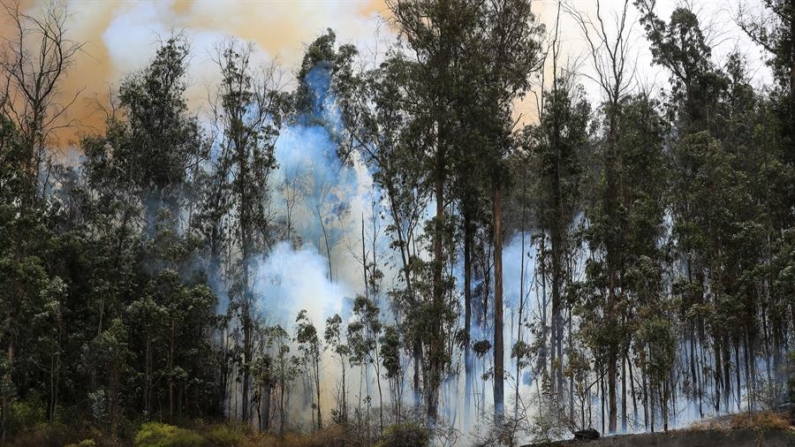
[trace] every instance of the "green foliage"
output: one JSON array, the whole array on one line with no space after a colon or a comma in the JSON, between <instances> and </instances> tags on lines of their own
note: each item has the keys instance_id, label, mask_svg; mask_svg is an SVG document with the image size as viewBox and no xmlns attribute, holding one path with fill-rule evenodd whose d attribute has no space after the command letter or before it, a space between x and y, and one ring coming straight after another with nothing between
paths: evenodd
<instances>
[{"instance_id":1,"label":"green foliage","mask_svg":"<svg viewBox=\"0 0 795 447\"><path fill-rule=\"evenodd\" d=\"M46 421L46 409L37 395L33 395L29 398L24 400L16 400L11 403L8 424L9 431L12 433L19 433L33 428Z\"/></svg>"},{"instance_id":2,"label":"green foliage","mask_svg":"<svg viewBox=\"0 0 795 447\"><path fill-rule=\"evenodd\" d=\"M196 432L161 423L147 423L142 425L135 437L135 447L202 447L208 445L206 440Z\"/></svg>"},{"instance_id":3,"label":"green foliage","mask_svg":"<svg viewBox=\"0 0 795 447\"><path fill-rule=\"evenodd\" d=\"M380 354L386 373L386 377L389 379L399 380L402 368L401 366L400 351L402 345L398 329L394 326L389 325L384 327L384 333L379 340L380 344Z\"/></svg>"},{"instance_id":4,"label":"green foliage","mask_svg":"<svg viewBox=\"0 0 795 447\"><path fill-rule=\"evenodd\" d=\"M353 313L356 320L350 323L348 327L348 338L352 351L351 364L373 363L376 356L377 356L378 342L382 328L379 318L380 309L372 301L365 297L360 295L354 301Z\"/></svg>"}]
</instances>

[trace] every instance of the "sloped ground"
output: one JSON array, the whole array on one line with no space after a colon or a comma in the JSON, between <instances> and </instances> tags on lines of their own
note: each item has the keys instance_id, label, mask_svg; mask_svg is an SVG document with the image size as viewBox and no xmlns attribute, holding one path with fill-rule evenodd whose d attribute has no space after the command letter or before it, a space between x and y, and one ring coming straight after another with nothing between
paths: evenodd
<instances>
[{"instance_id":1,"label":"sloped ground","mask_svg":"<svg viewBox=\"0 0 795 447\"><path fill-rule=\"evenodd\" d=\"M532 444L533 447L579 446L596 447L704 447L791 447L795 447L795 433L789 429L771 429L758 431L751 429L734 429L732 430L715 430L697 431L691 430L673 431L665 433L644 434L606 437L593 441L570 441L536 444Z\"/></svg>"},{"instance_id":2,"label":"sloped ground","mask_svg":"<svg viewBox=\"0 0 795 447\"><path fill-rule=\"evenodd\" d=\"M686 429L670 431L666 433L653 433L604 437L593 441L565 441L529 444L533 447L581 446L586 447L778 447L795 447L795 427L790 426L788 419L784 414L765 412L759 413L732 415L701 422Z\"/></svg>"}]
</instances>

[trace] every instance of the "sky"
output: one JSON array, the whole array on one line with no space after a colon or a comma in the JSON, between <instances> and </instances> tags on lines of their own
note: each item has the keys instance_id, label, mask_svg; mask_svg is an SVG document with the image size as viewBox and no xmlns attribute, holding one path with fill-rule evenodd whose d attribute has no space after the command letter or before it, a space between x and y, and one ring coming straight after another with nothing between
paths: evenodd
<instances>
[{"instance_id":1,"label":"sky","mask_svg":"<svg viewBox=\"0 0 795 447\"><path fill-rule=\"evenodd\" d=\"M62 0L69 10L68 35L72 40L85 44L61 88L66 97L82 91L81 98L71 109L70 118L81 121L80 132L92 132L102 127L102 114L97 113L97 100L104 101L109 91L117 86L124 75L144 67L154 54L158 41L176 31L183 31L191 42L192 52L188 95L193 109L200 110L204 105L217 71L212 62L213 48L219 40L231 36L255 43L260 61L277 61L284 71L286 78L291 78L299 63L306 45L330 27L336 32L340 43L352 43L358 46L365 60L373 60L385 50L396 34L388 22L389 12L385 0ZM746 55L758 84L768 81L769 76L758 50L733 23L740 2L752 8L758 7L762 0L658 0L658 14L666 19L677 5L690 4L704 22L711 25L710 38L718 45L714 55L718 61L735 48ZM637 84L657 90L664 86L668 75L653 66L641 25L636 23L636 11L630 6L631 38L638 62ZM564 14L560 22L565 64L577 66L586 75L590 70L589 54L575 22ZM541 23L551 30L557 8L557 0L533 0L533 7ZM516 107L523 121L533 120L535 99L531 97ZM592 16L596 0L567 0L570 5ZM22 9L33 13L49 0L21 0ZM598 91L587 76L581 76L580 80L594 101L598 101ZM608 17L624 3L619 0L601 0ZM73 143L79 132L71 132L61 144Z\"/></svg>"}]
</instances>

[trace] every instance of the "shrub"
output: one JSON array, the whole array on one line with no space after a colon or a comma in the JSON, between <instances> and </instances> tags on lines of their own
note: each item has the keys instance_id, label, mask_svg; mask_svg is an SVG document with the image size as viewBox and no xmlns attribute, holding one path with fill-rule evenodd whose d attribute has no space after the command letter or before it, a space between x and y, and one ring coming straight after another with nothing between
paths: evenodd
<instances>
[{"instance_id":1,"label":"shrub","mask_svg":"<svg viewBox=\"0 0 795 447\"><path fill-rule=\"evenodd\" d=\"M46 412L44 406L40 400L34 396L25 400L21 400L13 401L10 407L8 424L10 433L17 433L31 429L45 422L46 418Z\"/></svg>"},{"instance_id":2,"label":"shrub","mask_svg":"<svg viewBox=\"0 0 795 447\"><path fill-rule=\"evenodd\" d=\"M205 432L203 433L208 442L214 447L236 447L242 445L245 440L245 435L239 428L226 425L212 426Z\"/></svg>"},{"instance_id":3,"label":"shrub","mask_svg":"<svg viewBox=\"0 0 795 447\"><path fill-rule=\"evenodd\" d=\"M382 440L376 445L379 447L428 447L430 444L430 432L424 427L415 423L409 423L390 426L386 429Z\"/></svg>"},{"instance_id":4,"label":"shrub","mask_svg":"<svg viewBox=\"0 0 795 447\"><path fill-rule=\"evenodd\" d=\"M207 445L206 440L196 432L161 423L145 423L136 434L135 441L135 447L203 447Z\"/></svg>"}]
</instances>

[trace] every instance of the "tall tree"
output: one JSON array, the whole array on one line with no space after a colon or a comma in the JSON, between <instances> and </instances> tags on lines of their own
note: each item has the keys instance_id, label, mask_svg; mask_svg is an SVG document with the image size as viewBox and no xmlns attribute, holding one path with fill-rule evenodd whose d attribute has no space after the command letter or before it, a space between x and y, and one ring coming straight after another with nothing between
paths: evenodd
<instances>
[{"instance_id":1,"label":"tall tree","mask_svg":"<svg viewBox=\"0 0 795 447\"><path fill-rule=\"evenodd\" d=\"M298 344L298 348L301 353L300 361L309 379L311 386L309 390L315 394L309 397L316 400L312 403L313 413L316 409L317 419L317 430L323 429L321 403L321 384L322 378L320 373L322 345L317 329L307 315L306 310L301 310L298 314L296 320L296 333L294 341Z\"/></svg>"},{"instance_id":2,"label":"tall tree","mask_svg":"<svg viewBox=\"0 0 795 447\"><path fill-rule=\"evenodd\" d=\"M795 136L795 128L792 124L792 117L795 112L795 0L765 0L764 5L766 13L754 18L744 5L740 3L739 18L739 25L749 36L767 52L770 57L768 64L772 67L775 79L782 90L783 107L778 108L779 117L784 125L785 136L791 141ZM787 154L789 160L794 154Z\"/></svg>"},{"instance_id":3,"label":"tall tree","mask_svg":"<svg viewBox=\"0 0 795 447\"><path fill-rule=\"evenodd\" d=\"M325 349L331 349L333 354L337 355L339 359L341 371L341 375L339 401L337 413L334 417L335 421L344 424L348 422L348 393L346 372L346 364L349 362L351 354L351 347L349 343L345 343L344 334L342 330L342 319L338 313L327 319L324 335Z\"/></svg>"},{"instance_id":4,"label":"tall tree","mask_svg":"<svg viewBox=\"0 0 795 447\"><path fill-rule=\"evenodd\" d=\"M719 316L720 304L727 296L722 277L725 262L724 251L731 231L730 201L737 197L723 182L736 174L727 163L728 159L717 137L717 120L720 108L720 100L728 86L726 77L715 66L711 59L711 48L707 43L697 15L688 9L681 8L675 9L667 23L656 15L654 1L637 1L636 5L642 13L641 20L650 43L655 63L667 68L671 74L671 91L668 111L676 132L672 150L676 168L673 181L677 199L672 205L677 250L681 258L679 289L688 312L691 335L691 374L695 375L699 355L705 363L709 360L705 353L696 353L696 348L708 346L712 348L711 387L707 379L696 380L695 389L699 402L699 411L703 413L702 400L705 389L712 388L714 409L720 412L722 395L727 388L725 365L726 355L726 327Z\"/></svg>"},{"instance_id":5,"label":"tall tree","mask_svg":"<svg viewBox=\"0 0 795 447\"><path fill-rule=\"evenodd\" d=\"M603 259L597 263L603 263L607 295L604 301L604 326L617 331L622 323L619 306L624 297L621 281L621 257L625 254L618 221L620 214L619 198L621 181L621 157L618 141L619 135L620 103L627 96L632 80L632 69L629 59L631 28L628 18L629 0L624 0L612 24L604 12L602 2L596 1L596 20L591 19L575 9L569 8L588 44L594 69L596 73L595 79L601 91L604 117L599 151L603 160L603 187L599 191L600 195L597 199L607 221L602 226L594 226L587 231L599 239L590 245L592 252L602 252ZM603 340L606 353L604 361L607 372L608 411L609 415L608 432L616 433L618 412L616 395L621 336L617 335ZM602 235L596 236L598 230L602 231Z\"/></svg>"},{"instance_id":6,"label":"tall tree","mask_svg":"<svg viewBox=\"0 0 795 447\"><path fill-rule=\"evenodd\" d=\"M192 163L197 163L203 149L196 117L189 114L184 92L186 88L187 61L190 46L183 36L175 35L162 42L150 64L141 71L127 77L121 84L118 97L122 115L110 128L116 133L112 147L113 163L117 164L121 174L128 177L136 189L143 211L144 232L150 239L154 239L160 210L167 209L174 228L180 227L179 210L183 189Z\"/></svg>"},{"instance_id":7,"label":"tall tree","mask_svg":"<svg viewBox=\"0 0 795 447\"><path fill-rule=\"evenodd\" d=\"M39 175L46 174L48 159L47 144L51 142L56 130L70 125L67 116L68 109L76 101L79 94L66 94L60 90L63 79L73 64L75 57L83 45L69 39L66 23L69 14L67 7L52 2L37 14L26 14L21 3L16 1L4 1L0 6L2 10L0 14L9 31L4 37L0 65L3 94L0 107L5 117L13 122L18 130L24 155L22 159L24 171L28 177L27 191L20 198L25 206L31 205L36 196L43 193L43 184L39 184Z\"/></svg>"},{"instance_id":8,"label":"tall tree","mask_svg":"<svg viewBox=\"0 0 795 447\"><path fill-rule=\"evenodd\" d=\"M228 280L230 301L228 312L238 321L242 339L240 371L242 375L242 420L248 424L250 417L250 364L253 360L256 322L255 303L257 299L251 274L253 256L264 252L270 243L273 217L268 211L269 193L268 180L276 165L274 154L275 141L278 137L286 99L279 89L276 66L256 67L252 60L253 45L227 40L219 44L216 62L221 72L221 81L218 87L218 99L214 106L219 135L207 190L203 229L211 250L211 275L216 276L226 222L230 222L228 245L240 256L230 260L232 275Z\"/></svg>"},{"instance_id":9,"label":"tall tree","mask_svg":"<svg viewBox=\"0 0 795 447\"><path fill-rule=\"evenodd\" d=\"M412 124L414 117L420 110L413 108L408 100L411 96L409 77L412 64L402 54L393 54L378 68L371 71L359 92L366 106L362 108L362 124L356 137L363 158L373 171L373 182L381 190L386 202L384 206L389 220L385 233L393 238L390 247L397 252L400 273L397 284L389 293L404 333L410 334L410 347L413 365L412 382L415 410L419 411L421 391L422 351L422 331L411 329L420 320L422 298L419 292L424 263L419 255L417 243L422 230L422 222L431 197L430 191L425 187L427 176L422 167L424 154L414 148L420 130Z\"/></svg>"},{"instance_id":10,"label":"tall tree","mask_svg":"<svg viewBox=\"0 0 795 447\"><path fill-rule=\"evenodd\" d=\"M461 119L463 128L472 131L473 136L480 137L482 156L488 169L488 178L492 191L492 225L494 252L494 368L495 424L501 424L504 414L504 315L502 249L503 242L502 205L504 192L508 186L507 155L518 146L514 138L516 122L514 116L514 103L529 91L531 78L538 66L540 45L537 40L539 29L529 2L522 0L501 0L483 3L483 9L479 12L483 41L470 43L474 50L482 52L468 55L463 64L473 63L480 65L481 71L471 70L477 84L470 87L470 93L477 92L482 96L478 99L467 96L459 102L469 105ZM458 148L466 148L464 142L458 142Z\"/></svg>"},{"instance_id":11,"label":"tall tree","mask_svg":"<svg viewBox=\"0 0 795 447\"><path fill-rule=\"evenodd\" d=\"M381 366L379 345L383 326L379 320L380 310L372 300L358 295L354 302L353 313L355 320L348 325L348 337L352 350L351 361L357 363L367 369L369 364L373 366L376 374L376 380L379 396L379 406L380 434L384 431L383 398L381 383Z\"/></svg>"},{"instance_id":12,"label":"tall tree","mask_svg":"<svg viewBox=\"0 0 795 447\"><path fill-rule=\"evenodd\" d=\"M1 337L4 348L3 388L0 424L0 441L6 441L14 378L15 359L20 355L17 349L21 323L31 316L25 312L35 311L49 278L40 262L48 232L42 224L43 201L47 175L50 169L46 145L57 128L62 125L67 110L76 97L70 97L64 104L59 96L61 83L81 45L68 39L66 25L67 9L54 3L35 16L24 12L19 2L2 2L2 20L8 25L0 57L0 80L2 84L0 96L0 168L3 172L0 182L3 206L2 226L6 241L0 251L0 258L5 267L3 293L4 322Z\"/></svg>"},{"instance_id":13,"label":"tall tree","mask_svg":"<svg viewBox=\"0 0 795 447\"><path fill-rule=\"evenodd\" d=\"M452 107L455 103L455 89L462 81L463 70L459 62L463 56L461 48L466 48L465 42L473 37L472 31L477 24L478 12L476 2L465 0L390 0L388 4L411 57L407 74L409 101L414 104L412 130L417 140L411 149L422 155L421 161L428 174L428 188L432 193L434 209L428 232L431 240L430 287L431 300L426 307L423 332L425 336L427 366L424 377L424 399L429 423L434 424L438 416L439 394L443 372L449 361L449 354L445 348L446 331L444 321L449 320L449 308L447 304L449 281L444 275L446 229L449 216L448 191L455 136L455 116Z\"/></svg>"},{"instance_id":14,"label":"tall tree","mask_svg":"<svg viewBox=\"0 0 795 447\"><path fill-rule=\"evenodd\" d=\"M561 78L554 83L552 90L544 92L544 111L538 124L528 126L525 132L527 139L525 144L532 159L532 176L535 180L535 210L540 228L548 235L549 245L546 237L540 239L539 259L542 264L551 264L551 270L542 272L549 275L552 295L552 323L550 369L552 389L559 405L563 398L563 323L564 293L571 273L568 269L574 246L572 230L576 213L580 208L580 191L583 170L581 158L588 147L589 137L590 106L583 96L583 91L571 85L572 79Z\"/></svg>"}]
</instances>

